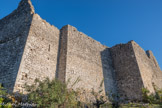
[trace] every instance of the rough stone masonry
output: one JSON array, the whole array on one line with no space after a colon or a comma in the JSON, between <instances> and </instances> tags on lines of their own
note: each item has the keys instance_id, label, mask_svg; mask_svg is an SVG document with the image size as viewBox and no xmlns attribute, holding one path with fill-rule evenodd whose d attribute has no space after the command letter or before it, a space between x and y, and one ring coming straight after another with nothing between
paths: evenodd
<instances>
[{"instance_id":1,"label":"rough stone masonry","mask_svg":"<svg viewBox=\"0 0 162 108\"><path fill-rule=\"evenodd\" d=\"M52 25L51 25L44 20L37 14L35 12L30 0L21 0L17 9L15 10L9 15L0 20L0 83L5 87L10 90L14 92L20 92L25 93L24 84L26 83L31 85L37 77L42 80L47 77L51 79L57 78L62 81L66 82L70 79L69 88L77 79L81 79L77 84L73 86L74 91L79 88L86 91L90 91L93 89L97 92L101 87L104 91L104 94L108 93L110 97L110 95L114 93L119 94L121 100L128 100L133 101L142 99L142 94L141 89L144 87L148 89L154 94L154 85L158 87L158 88L162 88L162 72L156 60L151 51L144 51L138 44L133 41L131 41L126 44L121 44L114 46L110 48L101 44L95 40L89 37L83 33L78 31L75 27L68 25L65 26L60 30ZM103 85L100 87L102 81L103 81Z\"/></svg>"}]
</instances>

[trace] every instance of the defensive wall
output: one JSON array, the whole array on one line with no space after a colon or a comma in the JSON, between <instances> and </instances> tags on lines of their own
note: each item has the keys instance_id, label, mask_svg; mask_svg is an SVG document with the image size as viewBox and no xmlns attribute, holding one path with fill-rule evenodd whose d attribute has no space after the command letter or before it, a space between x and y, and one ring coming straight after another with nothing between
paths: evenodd
<instances>
[{"instance_id":1,"label":"defensive wall","mask_svg":"<svg viewBox=\"0 0 162 108\"><path fill-rule=\"evenodd\" d=\"M18 8L9 15L0 20L0 83L2 83L4 87L12 91L25 93L24 83L31 85L37 77L41 80L43 80L47 77L51 79L57 78L63 82L71 81L67 87L75 89L73 90L79 89L87 91L90 93L92 89L97 92L102 89L104 95L108 94L109 98L113 94L119 94L121 100L128 100L133 101L142 99L142 94L141 89L144 87L148 89L154 93L154 86L162 89L162 72L152 52L150 51L145 52L138 44L133 41L131 41L126 44L122 44L116 45L110 48L102 44L81 32L78 31L75 27L68 25L65 26L60 30L52 25L51 25L44 20L37 14L35 14L34 9L32 5L30 0L22 0L19 5ZM73 86L73 84L77 79L79 82Z\"/></svg>"}]
</instances>

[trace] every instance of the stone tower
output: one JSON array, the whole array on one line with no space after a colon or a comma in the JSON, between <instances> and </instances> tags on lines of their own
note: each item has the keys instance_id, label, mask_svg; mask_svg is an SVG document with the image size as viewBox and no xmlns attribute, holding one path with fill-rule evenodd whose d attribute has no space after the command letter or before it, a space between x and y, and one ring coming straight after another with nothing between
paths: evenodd
<instances>
[{"instance_id":1,"label":"stone tower","mask_svg":"<svg viewBox=\"0 0 162 108\"><path fill-rule=\"evenodd\" d=\"M134 100L134 101L143 99L142 98L142 90L141 90L143 87L148 89L151 93L154 93L154 85L159 88L162 88L162 72L156 60L151 51L147 51L145 52L138 44L133 41L131 41L126 44L120 44L115 46L111 48L111 52L115 74L116 75L115 79L117 83L118 94L120 95L121 100Z\"/></svg>"},{"instance_id":2,"label":"stone tower","mask_svg":"<svg viewBox=\"0 0 162 108\"><path fill-rule=\"evenodd\" d=\"M77 87L90 93L93 88L96 92L103 88L104 94L108 93L110 95L116 93L120 95L120 100L141 100L142 96L141 90L143 87L147 88L152 92L154 92L153 84L162 89L162 72L152 52L150 51L145 52L138 44L133 41L131 41L126 44L120 44L115 46L111 48L105 46L81 32L78 31L75 27L68 25L65 26L60 30L53 26L48 23L44 20L37 14L35 12L30 0L21 0L18 8L9 15L0 20L0 82L7 88L12 91L25 93L24 84L26 83L31 85L37 77L42 80L47 77L51 79L57 78L62 81L65 82L70 79L69 88L77 79L81 80L73 87L74 91ZM100 84L103 82L103 85Z\"/></svg>"},{"instance_id":3,"label":"stone tower","mask_svg":"<svg viewBox=\"0 0 162 108\"><path fill-rule=\"evenodd\" d=\"M42 79L46 77L49 77L50 79L55 78L55 74L57 61L57 57L58 47L59 37L60 31L55 27L51 25L42 19L41 19L39 15L35 14L34 9L32 5L30 0L22 0L19 5L18 8L9 15L6 17L0 20L0 50L1 48L0 55L0 82L2 82L5 87L10 89L14 91L18 91L23 92L24 88L23 90L24 83L32 84L35 78L39 78Z\"/></svg>"}]
</instances>

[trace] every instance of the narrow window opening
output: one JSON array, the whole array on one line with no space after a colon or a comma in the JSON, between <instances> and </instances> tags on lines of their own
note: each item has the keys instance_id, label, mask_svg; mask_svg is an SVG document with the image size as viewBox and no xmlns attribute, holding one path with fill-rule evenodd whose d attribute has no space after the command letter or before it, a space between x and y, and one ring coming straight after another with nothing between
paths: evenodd
<instances>
[{"instance_id":1,"label":"narrow window opening","mask_svg":"<svg viewBox=\"0 0 162 108\"><path fill-rule=\"evenodd\" d=\"M50 50L50 44L48 50L49 52Z\"/></svg>"}]
</instances>

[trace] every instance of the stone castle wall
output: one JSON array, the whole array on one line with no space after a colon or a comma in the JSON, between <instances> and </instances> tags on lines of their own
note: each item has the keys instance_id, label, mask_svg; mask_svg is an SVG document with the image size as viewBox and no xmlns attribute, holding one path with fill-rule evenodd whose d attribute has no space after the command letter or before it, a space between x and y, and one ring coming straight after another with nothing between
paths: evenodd
<instances>
[{"instance_id":1,"label":"stone castle wall","mask_svg":"<svg viewBox=\"0 0 162 108\"><path fill-rule=\"evenodd\" d=\"M27 1L22 1L19 5L18 9L16 10L8 16L1 20L0 21L0 76L0 82L2 82L4 86L5 87L14 91L18 91L23 92L24 90L24 85L25 83L30 84L32 84L36 78L38 78L42 80L47 77L51 79L55 78L55 76L57 60L58 44L59 36L60 31L55 27L50 25L50 24L40 18L40 16L36 14L34 14L34 9L31 4L31 2L26 0Z\"/></svg>"},{"instance_id":2,"label":"stone castle wall","mask_svg":"<svg viewBox=\"0 0 162 108\"><path fill-rule=\"evenodd\" d=\"M96 91L98 91L103 80L103 82L102 89L107 92L114 91L114 85L113 70L111 65L108 65L112 62L110 57L109 52L103 51L107 49L107 48L108 47L104 46L95 40L78 31L76 28L69 25L63 27L62 32L63 36L61 37L64 41L64 45L68 45L65 47L61 47L61 50L64 50L66 58L62 59L64 61L63 64L60 64L62 69L66 61L66 66L66 67L64 71L65 79L67 82L70 79L71 84L70 82L69 86L73 84L77 79L81 79L80 80L77 84L72 87L75 89L79 88L81 89L82 88L88 91L90 91L93 89ZM102 61L103 58L106 61ZM61 52L62 54L63 52L63 51ZM61 73L60 70L59 73ZM103 86L106 85L106 87ZM108 89L103 89L106 88ZM105 76L105 80L104 78Z\"/></svg>"},{"instance_id":3,"label":"stone castle wall","mask_svg":"<svg viewBox=\"0 0 162 108\"><path fill-rule=\"evenodd\" d=\"M162 72L152 52L150 51L145 52L138 44L133 41L131 41L126 44L120 44L115 46L110 49L113 61L113 63L115 71L115 79L117 83L117 91L120 96L120 99L123 100L138 100L142 99L142 88L146 88L152 93L156 92L155 91L155 86L159 88L162 88L161 84L162 82Z\"/></svg>"},{"instance_id":4,"label":"stone castle wall","mask_svg":"<svg viewBox=\"0 0 162 108\"><path fill-rule=\"evenodd\" d=\"M0 20L0 82L3 83L4 87L9 88L7 89L13 90L15 84L15 80L16 80L19 67L24 50L24 49L28 35L31 23L33 17L33 13L34 13L30 4L31 3L25 3L21 2L18 8L9 15L6 17Z\"/></svg>"},{"instance_id":5,"label":"stone castle wall","mask_svg":"<svg viewBox=\"0 0 162 108\"><path fill-rule=\"evenodd\" d=\"M39 15L35 14L33 16L32 23L30 27L30 29L25 47L23 55L20 66L17 77L14 91L18 91L19 90L22 92L23 89L21 89L24 83L31 84L33 84L33 81L37 78L39 78L41 80L45 79L47 77L54 80L55 76L57 60L58 47L59 35L60 32L59 31L56 27L52 26L41 19Z\"/></svg>"},{"instance_id":6,"label":"stone castle wall","mask_svg":"<svg viewBox=\"0 0 162 108\"><path fill-rule=\"evenodd\" d=\"M102 89L104 96L107 92L109 97L110 96L115 93L119 94L121 100L142 100L142 94L141 89L144 87L148 88L151 92L154 92L153 82L158 88L162 88L162 72L156 60L151 51L147 51L147 53L137 44L133 41L131 41L126 44L120 44L115 46L111 48L105 46L81 32L80 32L74 27L69 25L65 26L60 30L46 22L45 20L41 19L39 15L35 14L34 9L30 1L31 0L22 0L16 10L8 16L0 20L0 82L7 88L13 91L17 91L25 93L24 86L25 83L31 85L37 77L42 80L48 77L51 79L57 78L63 82L67 82L70 80L68 87L76 90L77 88L91 92L93 88L96 92ZM73 86L74 82L78 79L80 80ZM102 86L99 85L103 82ZM87 97L89 95L84 95Z\"/></svg>"},{"instance_id":7,"label":"stone castle wall","mask_svg":"<svg viewBox=\"0 0 162 108\"><path fill-rule=\"evenodd\" d=\"M154 93L154 85L160 88L162 87L161 84L162 86L161 82L162 76L161 72L162 73L158 64L154 56L153 57L153 53L150 51L145 52L137 43L133 42L133 44L132 42L135 53L138 64L140 70L144 85L145 88L149 89L150 92Z\"/></svg>"},{"instance_id":8,"label":"stone castle wall","mask_svg":"<svg viewBox=\"0 0 162 108\"><path fill-rule=\"evenodd\" d=\"M139 45L134 42L133 43L132 42L135 53L136 59L138 63L138 66L140 70L142 79L143 81L144 87L149 89L153 94L154 90L154 89L152 85L152 79L153 71L151 65L153 65L149 63L151 63L150 60L147 55L145 51L140 47L139 46Z\"/></svg>"},{"instance_id":9,"label":"stone castle wall","mask_svg":"<svg viewBox=\"0 0 162 108\"><path fill-rule=\"evenodd\" d=\"M113 63L115 71L115 77L117 84L117 90L119 94L121 100L140 100L142 99L142 95L141 88L143 87L143 83L142 79L138 65L135 54L134 49L132 45L132 41L126 44L120 44L115 46L110 49L113 61Z\"/></svg>"}]
</instances>

